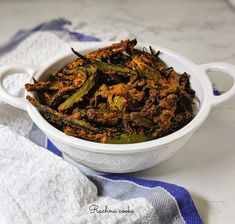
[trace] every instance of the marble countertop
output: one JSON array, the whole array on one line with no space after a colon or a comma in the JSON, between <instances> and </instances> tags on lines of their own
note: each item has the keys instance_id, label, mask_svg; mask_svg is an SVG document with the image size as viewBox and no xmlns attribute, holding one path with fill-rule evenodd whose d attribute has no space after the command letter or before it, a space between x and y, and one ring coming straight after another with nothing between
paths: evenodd
<instances>
[{"instance_id":1,"label":"marble countertop","mask_svg":"<svg viewBox=\"0 0 235 224\"><path fill-rule=\"evenodd\" d=\"M114 39L118 37L135 37L139 40L160 45L179 52L189 58L196 63L200 64L215 61L222 61L235 64L235 12L225 0L180 0L170 1L150 0L146 1L134 0L128 0L110 1L106 0L94 1L89 0L67 1L58 0L44 1L23 0L15 1L0 0L0 28L1 32L0 43L6 41L14 32L23 27L30 27L40 22L54 18L63 17L76 22L78 28L82 31L105 39L109 32L108 39ZM156 179L177 184L183 186L189 190L205 223L234 223L235 217L235 192L235 152L234 148L235 126L235 98L222 106L213 109L208 119L185 146L173 157L154 168L132 174L138 177ZM213 79L220 88L228 88L232 81L225 75L216 75Z\"/></svg>"}]
</instances>

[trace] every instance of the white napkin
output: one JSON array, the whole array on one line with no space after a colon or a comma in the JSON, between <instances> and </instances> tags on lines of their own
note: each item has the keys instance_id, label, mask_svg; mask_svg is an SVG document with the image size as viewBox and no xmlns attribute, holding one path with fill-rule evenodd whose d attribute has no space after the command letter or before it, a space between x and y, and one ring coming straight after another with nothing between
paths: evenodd
<instances>
[{"instance_id":1,"label":"white napkin","mask_svg":"<svg viewBox=\"0 0 235 224\"><path fill-rule=\"evenodd\" d=\"M0 126L0 224L24 224L28 223L39 224L55 224L100 223L145 223L140 220L146 220L146 223L153 223L153 207L143 198L138 198L124 201L103 197L98 197L96 186L85 177L79 170L48 151L38 146L26 138L15 133L5 126ZM90 207L94 204L103 208L107 205L111 210L122 210L133 209L136 213L117 213L113 214L105 213L92 213Z\"/></svg>"}]
</instances>

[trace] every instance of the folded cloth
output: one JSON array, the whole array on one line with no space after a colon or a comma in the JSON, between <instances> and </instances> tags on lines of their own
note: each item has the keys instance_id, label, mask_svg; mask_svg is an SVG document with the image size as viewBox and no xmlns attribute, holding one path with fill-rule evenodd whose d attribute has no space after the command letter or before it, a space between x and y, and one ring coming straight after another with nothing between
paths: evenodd
<instances>
[{"instance_id":1,"label":"folded cloth","mask_svg":"<svg viewBox=\"0 0 235 224\"><path fill-rule=\"evenodd\" d=\"M103 223L160 223L155 215L153 207L144 197L138 197L126 200L118 200L113 198L97 196L97 187L90 181L76 168L63 161L61 158L38 146L26 138L15 133L5 126L1 126L0 129L0 193L0 223L5 224L23 224L30 223L49 224L54 223L58 224ZM100 212L96 210L113 210L112 214L109 212Z\"/></svg>"},{"instance_id":2,"label":"folded cloth","mask_svg":"<svg viewBox=\"0 0 235 224\"><path fill-rule=\"evenodd\" d=\"M0 223L98 223L202 223L197 211L189 194L184 188L174 185L152 180L146 180L124 176L99 174L95 173L86 173L86 178L78 169L59 158L38 145L46 147L58 155L62 155L59 151L30 120L26 113L0 102L0 124L4 124L0 128ZM20 39L16 35L4 50L4 54L0 58L0 66L13 63L38 66L51 57L63 51L67 50L69 46L79 46L80 42L74 42L73 38L69 41L68 36L72 35L74 38L75 31L71 31L67 28L60 28L69 22L65 20L55 20L48 23L44 23L34 28L20 32ZM14 94L18 94L20 89L26 78L21 75L17 75L6 80L5 85L8 90ZM78 33L77 35L82 37L79 41L85 41L87 36ZM15 117L8 116L13 110ZM38 144L32 142L23 136L26 136ZM9 50L14 46L14 51ZM91 40L90 35L87 40Z\"/></svg>"}]
</instances>

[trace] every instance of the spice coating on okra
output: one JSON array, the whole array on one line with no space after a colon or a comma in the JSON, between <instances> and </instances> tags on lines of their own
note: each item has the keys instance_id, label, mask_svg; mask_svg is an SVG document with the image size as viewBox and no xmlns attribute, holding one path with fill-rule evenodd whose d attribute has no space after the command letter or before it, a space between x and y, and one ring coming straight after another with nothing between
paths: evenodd
<instances>
[{"instance_id":1,"label":"spice coating on okra","mask_svg":"<svg viewBox=\"0 0 235 224\"><path fill-rule=\"evenodd\" d=\"M91 141L113 144L134 143L146 141L159 138L172 133L183 127L192 120L194 116L193 105L194 105L195 93L190 84L190 76L185 72L182 74L177 73L174 68L166 66L164 62L160 59L161 52L156 52L149 46L149 51L135 48L137 41L135 40L125 40L107 47L99 49L84 55L72 49L73 52L78 58L59 70L50 75L48 80L39 82L35 80L33 84L25 84L26 91L35 91L38 95L39 101L27 95L27 99L37 108L44 118L54 126L69 135Z\"/></svg>"}]
</instances>

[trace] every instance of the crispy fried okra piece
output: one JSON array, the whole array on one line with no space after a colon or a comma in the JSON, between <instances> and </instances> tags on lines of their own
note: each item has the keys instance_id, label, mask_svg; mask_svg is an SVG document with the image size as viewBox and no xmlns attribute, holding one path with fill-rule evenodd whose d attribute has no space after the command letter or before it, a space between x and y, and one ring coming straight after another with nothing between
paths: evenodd
<instances>
[{"instance_id":1,"label":"crispy fried okra piece","mask_svg":"<svg viewBox=\"0 0 235 224\"><path fill-rule=\"evenodd\" d=\"M78 127L87 131L94 132L99 132L99 129L96 128L91 125L87 122L82 120L75 119L71 116L57 112L57 111L50 108L46 106L41 104L33 98L30 96L26 96L27 100L33 105L42 113L44 117L53 123L57 124L63 127L64 126L71 126L75 128Z\"/></svg>"},{"instance_id":2,"label":"crispy fried okra piece","mask_svg":"<svg viewBox=\"0 0 235 224\"><path fill-rule=\"evenodd\" d=\"M134 46L137 44L136 38L132 40L128 40L122 41L119 43L112 44L111 46L99 49L89 53L86 56L86 58L93 60L101 60L111 56L118 53L126 51L132 51Z\"/></svg>"}]
</instances>

